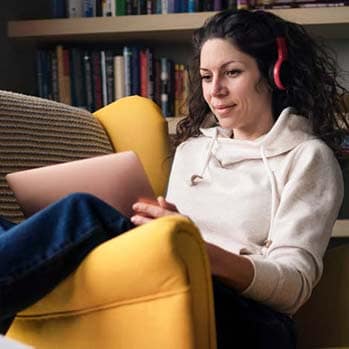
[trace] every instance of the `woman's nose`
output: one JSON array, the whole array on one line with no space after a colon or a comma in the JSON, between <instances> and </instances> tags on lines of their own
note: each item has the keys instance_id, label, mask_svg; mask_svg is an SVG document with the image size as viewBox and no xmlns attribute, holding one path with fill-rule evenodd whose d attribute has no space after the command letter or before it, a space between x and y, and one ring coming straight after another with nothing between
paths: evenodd
<instances>
[{"instance_id":1,"label":"woman's nose","mask_svg":"<svg viewBox=\"0 0 349 349\"><path fill-rule=\"evenodd\" d=\"M212 96L222 95L226 94L227 89L226 88L223 81L219 78L214 78L216 79L213 79L211 87L211 92Z\"/></svg>"}]
</instances>

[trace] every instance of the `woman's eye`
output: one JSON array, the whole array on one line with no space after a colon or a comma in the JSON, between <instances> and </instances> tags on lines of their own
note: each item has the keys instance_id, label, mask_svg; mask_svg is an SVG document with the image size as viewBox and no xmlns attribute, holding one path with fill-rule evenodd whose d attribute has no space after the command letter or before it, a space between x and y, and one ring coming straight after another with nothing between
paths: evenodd
<instances>
[{"instance_id":1,"label":"woman's eye","mask_svg":"<svg viewBox=\"0 0 349 349\"><path fill-rule=\"evenodd\" d=\"M207 75L202 75L201 78L201 80L203 80L207 81L211 79L211 76Z\"/></svg>"},{"instance_id":2,"label":"woman's eye","mask_svg":"<svg viewBox=\"0 0 349 349\"><path fill-rule=\"evenodd\" d=\"M234 70L230 70L226 72L226 75L234 77L235 76L239 75L241 72L241 70L235 69Z\"/></svg>"}]
</instances>

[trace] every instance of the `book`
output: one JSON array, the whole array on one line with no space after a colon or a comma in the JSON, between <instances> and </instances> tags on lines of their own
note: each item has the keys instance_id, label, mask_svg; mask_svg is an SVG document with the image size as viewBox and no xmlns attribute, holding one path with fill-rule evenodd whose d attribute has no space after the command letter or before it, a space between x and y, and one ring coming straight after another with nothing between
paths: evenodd
<instances>
[{"instance_id":1,"label":"book","mask_svg":"<svg viewBox=\"0 0 349 349\"><path fill-rule=\"evenodd\" d=\"M89 50L85 49L83 52L83 65L84 87L85 91L86 105L87 109L91 112L95 111L94 95L93 88L92 64L91 59L91 54Z\"/></svg>"},{"instance_id":2,"label":"book","mask_svg":"<svg viewBox=\"0 0 349 349\"><path fill-rule=\"evenodd\" d=\"M96 110L101 108L103 104L102 99L102 92L101 71L101 67L100 52L97 50L92 50L91 55L92 70L93 88L95 107Z\"/></svg>"},{"instance_id":3,"label":"book","mask_svg":"<svg viewBox=\"0 0 349 349\"><path fill-rule=\"evenodd\" d=\"M66 16L66 5L65 0L50 0L51 2L51 17L54 18L65 18Z\"/></svg>"},{"instance_id":4,"label":"book","mask_svg":"<svg viewBox=\"0 0 349 349\"><path fill-rule=\"evenodd\" d=\"M115 100L116 100L125 96L125 75L124 60L124 56L122 55L118 55L114 57L114 96Z\"/></svg>"},{"instance_id":5,"label":"book","mask_svg":"<svg viewBox=\"0 0 349 349\"><path fill-rule=\"evenodd\" d=\"M58 99L60 102L65 103L65 92L66 92L64 88L64 64L63 59L64 61L63 54L63 47L62 45L58 45L56 46L57 66L58 86L58 93L59 95Z\"/></svg>"},{"instance_id":6,"label":"book","mask_svg":"<svg viewBox=\"0 0 349 349\"><path fill-rule=\"evenodd\" d=\"M124 65L124 71L125 91L125 96L130 96L131 94L131 80L132 82L131 73L131 57L132 53L131 49L127 46L126 45L123 49Z\"/></svg>"},{"instance_id":7,"label":"book","mask_svg":"<svg viewBox=\"0 0 349 349\"><path fill-rule=\"evenodd\" d=\"M115 0L101 0L102 4L102 16L105 17L115 16L116 12L115 11Z\"/></svg>"},{"instance_id":8,"label":"book","mask_svg":"<svg viewBox=\"0 0 349 349\"><path fill-rule=\"evenodd\" d=\"M96 17L96 1L98 0L83 0L83 7L82 12L83 10L83 16L86 17Z\"/></svg>"},{"instance_id":9,"label":"book","mask_svg":"<svg viewBox=\"0 0 349 349\"><path fill-rule=\"evenodd\" d=\"M122 16L126 14L125 11L125 0L115 0L116 2L116 13L115 11L116 16Z\"/></svg>"},{"instance_id":10,"label":"book","mask_svg":"<svg viewBox=\"0 0 349 349\"><path fill-rule=\"evenodd\" d=\"M140 56L140 95L144 97L148 97L148 58L146 50L142 49L139 54Z\"/></svg>"},{"instance_id":11,"label":"book","mask_svg":"<svg viewBox=\"0 0 349 349\"><path fill-rule=\"evenodd\" d=\"M67 17L71 18L76 17L83 17L83 0L66 0L66 9Z\"/></svg>"},{"instance_id":12,"label":"book","mask_svg":"<svg viewBox=\"0 0 349 349\"><path fill-rule=\"evenodd\" d=\"M138 95L140 92L140 63L139 54L140 50L139 47L133 46L131 48L131 95Z\"/></svg>"},{"instance_id":13,"label":"book","mask_svg":"<svg viewBox=\"0 0 349 349\"><path fill-rule=\"evenodd\" d=\"M114 99L114 66L113 57L114 55L111 49L107 49L106 51L105 49L105 56L106 76L107 97L107 104L113 103Z\"/></svg>"},{"instance_id":14,"label":"book","mask_svg":"<svg viewBox=\"0 0 349 349\"><path fill-rule=\"evenodd\" d=\"M44 79L43 66L43 62L44 58L45 50L41 49L37 49L36 52L36 73L37 91L37 95L40 97L44 97Z\"/></svg>"},{"instance_id":15,"label":"book","mask_svg":"<svg viewBox=\"0 0 349 349\"><path fill-rule=\"evenodd\" d=\"M161 97L160 95L161 108L162 114L166 117L170 116L169 99L169 79L168 60L165 56L160 59L161 65L161 71L160 80L161 86Z\"/></svg>"},{"instance_id":16,"label":"book","mask_svg":"<svg viewBox=\"0 0 349 349\"><path fill-rule=\"evenodd\" d=\"M105 106L108 104L107 93L107 82L106 63L105 52L106 51L102 50L100 52L100 58L101 66L100 64L101 70L101 77L102 95L102 105Z\"/></svg>"}]
</instances>

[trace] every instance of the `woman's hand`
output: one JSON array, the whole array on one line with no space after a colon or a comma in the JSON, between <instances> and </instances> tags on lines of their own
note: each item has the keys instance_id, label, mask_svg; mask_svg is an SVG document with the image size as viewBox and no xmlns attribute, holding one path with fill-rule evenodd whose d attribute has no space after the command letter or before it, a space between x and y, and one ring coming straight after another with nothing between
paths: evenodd
<instances>
[{"instance_id":1,"label":"woman's hand","mask_svg":"<svg viewBox=\"0 0 349 349\"><path fill-rule=\"evenodd\" d=\"M157 201L143 200L134 203L132 207L135 213L136 214L131 217L131 221L136 225L140 225L148 222L154 219L169 215L174 215L179 213L175 205L166 201L161 195L155 200Z\"/></svg>"}]
</instances>

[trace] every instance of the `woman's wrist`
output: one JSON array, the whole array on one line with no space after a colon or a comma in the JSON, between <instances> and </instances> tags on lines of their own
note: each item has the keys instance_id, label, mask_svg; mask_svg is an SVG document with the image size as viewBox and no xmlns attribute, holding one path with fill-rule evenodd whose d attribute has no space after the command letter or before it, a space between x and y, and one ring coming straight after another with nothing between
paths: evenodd
<instances>
[{"instance_id":1,"label":"woman's wrist","mask_svg":"<svg viewBox=\"0 0 349 349\"><path fill-rule=\"evenodd\" d=\"M234 289L239 292L241 292L248 288L252 281L254 276L254 268L252 262L247 258L243 256L237 255L223 249L217 246L207 243L207 250L210 261L212 274L223 281L226 285Z\"/></svg>"}]
</instances>

